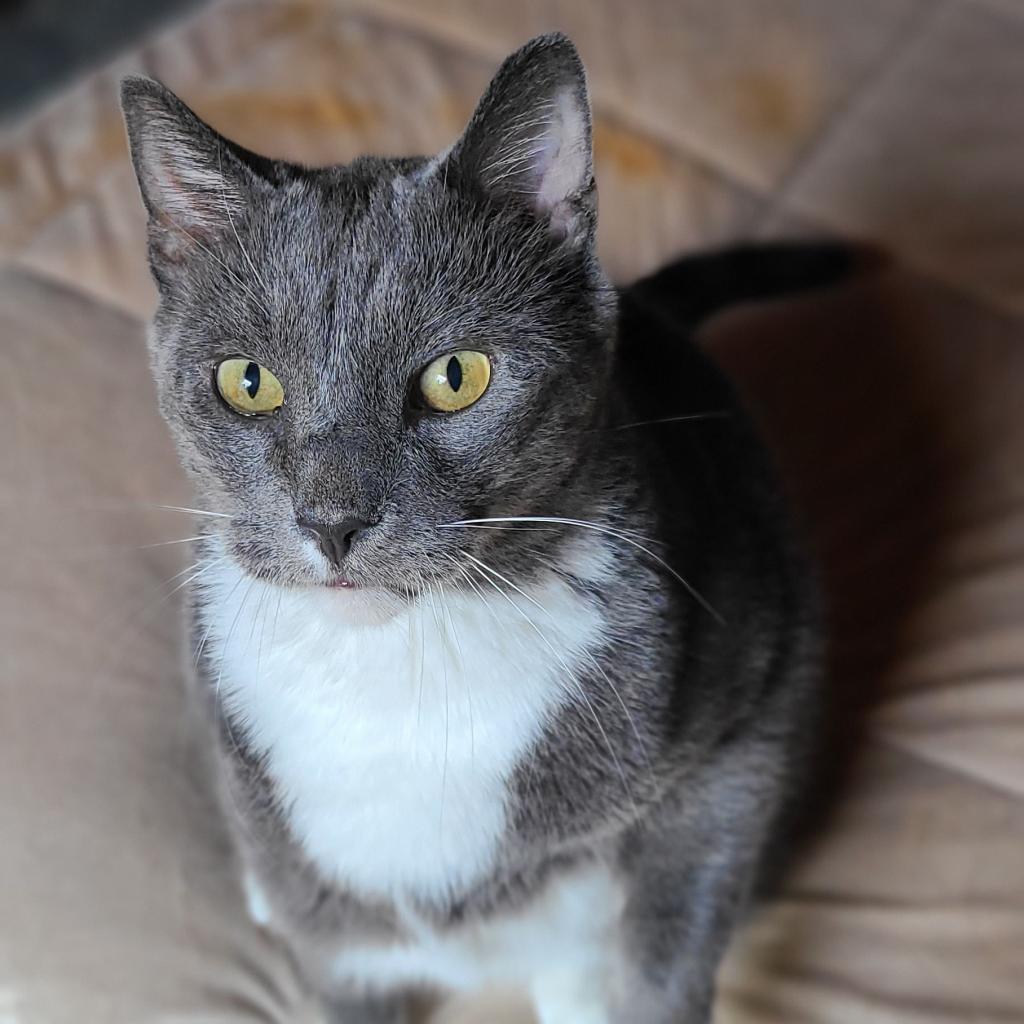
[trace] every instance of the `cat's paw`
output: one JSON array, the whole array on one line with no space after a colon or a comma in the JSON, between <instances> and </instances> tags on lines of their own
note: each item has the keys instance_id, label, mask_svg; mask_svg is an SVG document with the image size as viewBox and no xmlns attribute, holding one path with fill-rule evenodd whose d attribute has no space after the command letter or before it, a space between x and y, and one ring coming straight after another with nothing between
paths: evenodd
<instances>
[{"instance_id":1,"label":"cat's paw","mask_svg":"<svg viewBox=\"0 0 1024 1024\"><path fill-rule=\"evenodd\" d=\"M590 974L569 971L546 974L536 978L530 987L539 1024L613 1024L603 993L601 978Z\"/></svg>"}]
</instances>

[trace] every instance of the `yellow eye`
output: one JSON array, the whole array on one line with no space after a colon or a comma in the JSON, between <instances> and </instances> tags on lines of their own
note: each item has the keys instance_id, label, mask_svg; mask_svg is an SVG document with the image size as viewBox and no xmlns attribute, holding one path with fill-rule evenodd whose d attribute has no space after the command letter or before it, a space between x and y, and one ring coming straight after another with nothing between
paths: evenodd
<instances>
[{"instance_id":1,"label":"yellow eye","mask_svg":"<svg viewBox=\"0 0 1024 1024\"><path fill-rule=\"evenodd\" d=\"M251 416L264 416L273 414L282 406L285 393L280 382L270 371L256 363L244 358L229 358L222 361L216 368L216 382L219 393L231 408L241 414Z\"/></svg>"},{"instance_id":2,"label":"yellow eye","mask_svg":"<svg viewBox=\"0 0 1024 1024\"><path fill-rule=\"evenodd\" d=\"M490 361L484 353L470 350L460 350L442 356L432 362L423 372L420 378L420 387L423 397L431 408L443 412L452 412L464 409L477 402L487 389L490 378Z\"/></svg>"}]
</instances>

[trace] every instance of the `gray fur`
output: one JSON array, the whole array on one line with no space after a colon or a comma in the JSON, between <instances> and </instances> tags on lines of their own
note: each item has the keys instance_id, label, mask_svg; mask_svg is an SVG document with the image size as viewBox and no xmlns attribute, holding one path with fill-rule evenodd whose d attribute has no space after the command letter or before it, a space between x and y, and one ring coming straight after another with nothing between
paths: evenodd
<instances>
[{"instance_id":1,"label":"gray fur","mask_svg":"<svg viewBox=\"0 0 1024 1024\"><path fill-rule=\"evenodd\" d=\"M628 983L613 1020L695 1024L709 1020L716 968L797 792L815 714L818 635L815 595L781 507L773 474L728 385L673 322L675 296L641 288L620 294L609 285L594 255L595 193L590 164L590 124L582 66L564 36L535 39L505 63L459 143L435 160L362 158L345 167L310 170L254 156L215 134L160 84L136 78L124 82L123 102L135 165L150 218L150 260L161 298L150 341L160 404L204 507L231 517L213 523L247 572L289 588L321 584L300 546L296 515L330 522L353 516L377 524L360 534L344 564L347 578L394 592L396 602L431 581L458 590L464 580L433 552L459 545L522 584L559 559L577 530L444 530L439 524L490 516L555 515L644 535L690 587L628 542L604 537L616 560L616 584L603 590L569 579L604 619L607 637L581 681L601 726L581 703L566 706L516 772L502 854L489 877L440 901L418 901L417 911L443 928L517 907L566 867L596 858L613 866L629 894L620 924ZM290 833L265 765L246 746L244 728L219 709L233 796L261 872L286 908L302 950L349 935L401 936L395 907L368 903L322 879ZM495 364L491 387L476 407L448 416L431 415L410 399L410 383L432 358L459 346L486 350ZM556 95L568 96L583 119L581 172L555 203L540 203L529 125ZM210 382L218 360L239 353L275 369L286 386L286 406L270 420L239 418L219 400ZM349 993L334 993L343 1021L392 1020L379 1005L360 1016ZM625 424L710 411L717 419L621 429Z\"/></svg>"}]
</instances>

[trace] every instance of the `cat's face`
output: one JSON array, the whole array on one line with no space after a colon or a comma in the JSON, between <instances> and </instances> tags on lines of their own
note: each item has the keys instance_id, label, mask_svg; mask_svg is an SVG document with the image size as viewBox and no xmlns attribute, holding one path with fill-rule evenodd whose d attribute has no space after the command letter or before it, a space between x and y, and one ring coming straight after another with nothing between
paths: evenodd
<instances>
[{"instance_id":1,"label":"cat's face","mask_svg":"<svg viewBox=\"0 0 1024 1024\"><path fill-rule=\"evenodd\" d=\"M434 579L464 586L470 551L500 571L530 565L541 536L445 525L494 516L567 514L587 487L585 468L603 406L611 349L614 297L593 256L594 209L589 120L581 68L570 43L558 37L538 40L505 62L462 139L443 159L359 160L349 166L314 172L252 158L215 135L161 87L136 80L125 85L125 106L136 165L150 214L150 256L162 297L151 340L159 402L195 480L228 552L247 572L288 585L346 584L403 595Z\"/></svg>"}]
</instances>

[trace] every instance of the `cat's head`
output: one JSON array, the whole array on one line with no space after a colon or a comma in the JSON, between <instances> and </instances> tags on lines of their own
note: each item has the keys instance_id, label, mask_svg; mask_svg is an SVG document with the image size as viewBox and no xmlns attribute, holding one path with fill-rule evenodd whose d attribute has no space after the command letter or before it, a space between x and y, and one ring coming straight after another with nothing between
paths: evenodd
<instances>
[{"instance_id":1,"label":"cat's head","mask_svg":"<svg viewBox=\"0 0 1024 1024\"><path fill-rule=\"evenodd\" d=\"M533 40L500 68L461 138L438 158L360 159L346 166L312 170L255 156L218 135L162 86L142 78L125 81L122 96L133 158L149 218L149 254L161 298L150 341L159 402L202 497L229 554L246 572L287 585L348 585L403 594L434 578L462 586L462 551L485 553L489 565L528 569L538 535L444 527L454 521L516 515L573 515L592 485L593 432L602 414L614 334L615 297L594 256L596 209L591 150L591 122L583 68L571 42L557 34Z\"/></svg>"}]
</instances>

